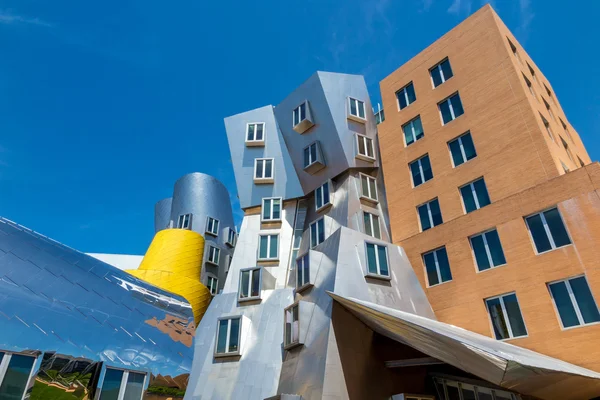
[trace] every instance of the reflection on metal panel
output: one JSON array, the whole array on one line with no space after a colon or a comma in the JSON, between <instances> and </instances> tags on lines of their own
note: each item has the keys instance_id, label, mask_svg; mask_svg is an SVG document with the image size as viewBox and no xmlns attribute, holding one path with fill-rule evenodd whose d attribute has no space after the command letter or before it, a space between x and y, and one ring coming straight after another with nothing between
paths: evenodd
<instances>
[{"instance_id":1,"label":"reflection on metal panel","mask_svg":"<svg viewBox=\"0 0 600 400\"><path fill-rule=\"evenodd\" d=\"M166 229L170 227L171 214L172 202L172 198L166 198L159 201L155 204L154 217L154 221L155 233L161 230Z\"/></svg>"}]
</instances>

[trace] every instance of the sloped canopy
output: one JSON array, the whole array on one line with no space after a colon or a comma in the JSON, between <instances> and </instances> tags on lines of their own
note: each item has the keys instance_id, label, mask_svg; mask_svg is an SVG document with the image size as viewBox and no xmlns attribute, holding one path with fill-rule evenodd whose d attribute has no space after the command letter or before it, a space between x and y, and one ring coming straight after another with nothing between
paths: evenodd
<instances>
[{"instance_id":1,"label":"sloped canopy","mask_svg":"<svg viewBox=\"0 0 600 400\"><path fill-rule=\"evenodd\" d=\"M600 374L590 370L535 352L468 331L458 327L416 315L372 303L338 295L328 292L331 297L376 332L385 336L414 348L430 356L494 384L519 393L545 399L589 399L600 395Z\"/></svg>"}]
</instances>

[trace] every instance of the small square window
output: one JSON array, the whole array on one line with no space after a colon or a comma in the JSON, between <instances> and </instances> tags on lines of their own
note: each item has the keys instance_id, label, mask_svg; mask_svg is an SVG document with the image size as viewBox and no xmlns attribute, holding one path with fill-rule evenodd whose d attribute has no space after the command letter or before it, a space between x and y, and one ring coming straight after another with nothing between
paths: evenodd
<instances>
[{"instance_id":1,"label":"small square window","mask_svg":"<svg viewBox=\"0 0 600 400\"><path fill-rule=\"evenodd\" d=\"M300 344L299 310L299 304L294 304L284 310L285 323L284 344L284 348L289 348Z\"/></svg>"},{"instance_id":2,"label":"small square window","mask_svg":"<svg viewBox=\"0 0 600 400\"><path fill-rule=\"evenodd\" d=\"M246 127L247 132L246 133L246 146L264 146L265 142L265 126L264 122L257 122L255 123L248 123Z\"/></svg>"},{"instance_id":3,"label":"small square window","mask_svg":"<svg viewBox=\"0 0 600 400\"><path fill-rule=\"evenodd\" d=\"M218 266L219 265L220 253L220 249L216 247L209 245L208 248L208 255L207 262L211 263Z\"/></svg>"},{"instance_id":4,"label":"small square window","mask_svg":"<svg viewBox=\"0 0 600 400\"><path fill-rule=\"evenodd\" d=\"M476 157L477 156L471 134L468 132L451 141L448 144L452 158L453 166L456 167Z\"/></svg>"},{"instance_id":5,"label":"small square window","mask_svg":"<svg viewBox=\"0 0 600 400\"><path fill-rule=\"evenodd\" d=\"M422 256L426 271L428 282L428 286L434 286L444 282L450 281L452 280L452 276L447 253L445 246L423 254Z\"/></svg>"},{"instance_id":6,"label":"small square window","mask_svg":"<svg viewBox=\"0 0 600 400\"><path fill-rule=\"evenodd\" d=\"M565 225L557 207L554 207L545 211L531 215L525 218L526 223L534 244L537 253L539 254L565 246L570 245L571 241Z\"/></svg>"},{"instance_id":7,"label":"small square window","mask_svg":"<svg viewBox=\"0 0 600 400\"><path fill-rule=\"evenodd\" d=\"M211 217L207 217L206 229L205 232L214 236L218 236L219 230L219 220L217 220Z\"/></svg>"},{"instance_id":8,"label":"small square window","mask_svg":"<svg viewBox=\"0 0 600 400\"><path fill-rule=\"evenodd\" d=\"M438 104L439 109L442 121L442 126L452 121L460 116L464 114L464 111L460 97L458 91Z\"/></svg>"},{"instance_id":9,"label":"small square window","mask_svg":"<svg viewBox=\"0 0 600 400\"><path fill-rule=\"evenodd\" d=\"M434 199L417 207L418 214L420 219L421 231L425 231L443 223L443 221L438 199Z\"/></svg>"},{"instance_id":10,"label":"small square window","mask_svg":"<svg viewBox=\"0 0 600 400\"><path fill-rule=\"evenodd\" d=\"M360 173L361 187L361 198L364 198L376 202L378 201L378 197L376 183L376 179L372 176Z\"/></svg>"},{"instance_id":11,"label":"small square window","mask_svg":"<svg viewBox=\"0 0 600 400\"><path fill-rule=\"evenodd\" d=\"M506 264L506 260L504 255L503 250L497 230L495 229L470 237L470 241L478 271L483 271Z\"/></svg>"},{"instance_id":12,"label":"small square window","mask_svg":"<svg viewBox=\"0 0 600 400\"><path fill-rule=\"evenodd\" d=\"M369 137L362 135L358 134L356 135L357 141L357 151L356 158L363 159L363 160L371 162L375 160L375 155L374 151L373 140Z\"/></svg>"},{"instance_id":13,"label":"small square window","mask_svg":"<svg viewBox=\"0 0 600 400\"><path fill-rule=\"evenodd\" d=\"M491 202L486 186L485 182L483 178L480 178L468 184L461 187L460 191L463 202L465 213L468 213L474 211L490 204Z\"/></svg>"},{"instance_id":14,"label":"small square window","mask_svg":"<svg viewBox=\"0 0 600 400\"><path fill-rule=\"evenodd\" d=\"M310 268L309 255L308 253L301 257L296 260L296 289L302 288L310 284Z\"/></svg>"},{"instance_id":15,"label":"small square window","mask_svg":"<svg viewBox=\"0 0 600 400\"><path fill-rule=\"evenodd\" d=\"M331 205L330 192L330 181L328 181L319 187L315 191L315 208L317 212L321 210L326 206Z\"/></svg>"},{"instance_id":16,"label":"small square window","mask_svg":"<svg viewBox=\"0 0 600 400\"><path fill-rule=\"evenodd\" d=\"M258 261L269 261L278 260L278 244L279 234L260 234L259 237L259 248Z\"/></svg>"},{"instance_id":17,"label":"small square window","mask_svg":"<svg viewBox=\"0 0 600 400\"><path fill-rule=\"evenodd\" d=\"M409 105L416 101L416 95L412 81L408 85L399 90L396 94L399 110L401 110L405 108Z\"/></svg>"},{"instance_id":18,"label":"small square window","mask_svg":"<svg viewBox=\"0 0 600 400\"><path fill-rule=\"evenodd\" d=\"M216 295L218 290L218 279L211 276L208 276L207 281L207 286L209 290L211 295Z\"/></svg>"},{"instance_id":19,"label":"small square window","mask_svg":"<svg viewBox=\"0 0 600 400\"><path fill-rule=\"evenodd\" d=\"M314 125L312 118L308 101L305 101L293 110L293 129L299 133L304 133Z\"/></svg>"},{"instance_id":20,"label":"small square window","mask_svg":"<svg viewBox=\"0 0 600 400\"><path fill-rule=\"evenodd\" d=\"M191 229L192 213L188 214L179 215L177 222L176 228L179 229Z\"/></svg>"},{"instance_id":21,"label":"small square window","mask_svg":"<svg viewBox=\"0 0 600 400\"><path fill-rule=\"evenodd\" d=\"M239 355L240 351L241 325L241 317L235 317L231 318L218 319L216 344L215 349L215 356L217 357Z\"/></svg>"},{"instance_id":22,"label":"small square window","mask_svg":"<svg viewBox=\"0 0 600 400\"><path fill-rule=\"evenodd\" d=\"M303 167L306 172L313 174L321 170L325 167L325 163L323 157L319 141L315 141L308 146L304 148L303 153Z\"/></svg>"},{"instance_id":23,"label":"small square window","mask_svg":"<svg viewBox=\"0 0 600 400\"><path fill-rule=\"evenodd\" d=\"M410 163L409 164L409 169L412 177L413 187L416 187L432 179L433 175L429 157L428 155L425 155L420 158Z\"/></svg>"},{"instance_id":24,"label":"small square window","mask_svg":"<svg viewBox=\"0 0 600 400\"><path fill-rule=\"evenodd\" d=\"M364 232L368 235L373 237L381 240L381 235L379 217L376 215L365 211L363 212Z\"/></svg>"},{"instance_id":25,"label":"small square window","mask_svg":"<svg viewBox=\"0 0 600 400\"><path fill-rule=\"evenodd\" d=\"M322 217L315 221L310 224L310 240L311 248L313 248L325 241L325 229L324 218Z\"/></svg>"},{"instance_id":26,"label":"small square window","mask_svg":"<svg viewBox=\"0 0 600 400\"><path fill-rule=\"evenodd\" d=\"M528 335L524 322L517 297L515 293L511 293L486 299L485 300L495 337L498 340L509 339Z\"/></svg>"},{"instance_id":27,"label":"small square window","mask_svg":"<svg viewBox=\"0 0 600 400\"><path fill-rule=\"evenodd\" d=\"M365 106L364 102L350 97L348 99L348 118L357 122L363 123L366 121Z\"/></svg>"},{"instance_id":28,"label":"small square window","mask_svg":"<svg viewBox=\"0 0 600 400\"><path fill-rule=\"evenodd\" d=\"M407 123L402 126L403 131L404 135L405 146L408 146L420 139L424 137L424 133L421 121L420 116L418 116L413 119Z\"/></svg>"},{"instance_id":29,"label":"small square window","mask_svg":"<svg viewBox=\"0 0 600 400\"><path fill-rule=\"evenodd\" d=\"M236 246L237 238L237 234L235 230L229 227L226 229L228 230L228 234L226 244L230 245L228 246L234 247Z\"/></svg>"},{"instance_id":30,"label":"small square window","mask_svg":"<svg viewBox=\"0 0 600 400\"><path fill-rule=\"evenodd\" d=\"M591 324L600 322L600 313L585 276L575 277L550 283L548 285L549 290L563 328L567 328Z\"/></svg>"},{"instance_id":31,"label":"small square window","mask_svg":"<svg viewBox=\"0 0 600 400\"><path fill-rule=\"evenodd\" d=\"M262 207L261 218L263 222L281 221L281 216L282 198L262 198Z\"/></svg>"},{"instance_id":32,"label":"small square window","mask_svg":"<svg viewBox=\"0 0 600 400\"><path fill-rule=\"evenodd\" d=\"M251 300L260 299L261 294L262 274L262 268L258 267L259 268L253 268L241 270L240 273L239 295L238 296L239 301L246 301Z\"/></svg>"},{"instance_id":33,"label":"small square window","mask_svg":"<svg viewBox=\"0 0 600 400\"><path fill-rule=\"evenodd\" d=\"M453 75L449 60L447 58L439 63L437 65L430 69L430 73L434 89L452 77Z\"/></svg>"},{"instance_id":34,"label":"small square window","mask_svg":"<svg viewBox=\"0 0 600 400\"><path fill-rule=\"evenodd\" d=\"M264 158L262 159L255 159L254 174L254 179L255 183L273 183L274 179L273 174L273 170L274 158Z\"/></svg>"},{"instance_id":35,"label":"small square window","mask_svg":"<svg viewBox=\"0 0 600 400\"><path fill-rule=\"evenodd\" d=\"M387 247L383 245L372 243L366 242L365 245L366 250L367 270L367 276L376 276L389 277L389 265L388 260Z\"/></svg>"}]
</instances>

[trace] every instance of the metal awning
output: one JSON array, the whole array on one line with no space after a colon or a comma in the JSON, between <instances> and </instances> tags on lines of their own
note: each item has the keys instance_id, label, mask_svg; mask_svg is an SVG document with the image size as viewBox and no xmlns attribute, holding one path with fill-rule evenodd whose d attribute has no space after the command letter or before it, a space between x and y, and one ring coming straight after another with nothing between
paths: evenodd
<instances>
[{"instance_id":1,"label":"metal awning","mask_svg":"<svg viewBox=\"0 0 600 400\"><path fill-rule=\"evenodd\" d=\"M600 373L595 372L542 354L490 338L458 327L420 316L349 297L344 297L328 292L331 297L376 332L416 349L425 354L506 389L544 399L589 399L600 395Z\"/></svg>"}]
</instances>

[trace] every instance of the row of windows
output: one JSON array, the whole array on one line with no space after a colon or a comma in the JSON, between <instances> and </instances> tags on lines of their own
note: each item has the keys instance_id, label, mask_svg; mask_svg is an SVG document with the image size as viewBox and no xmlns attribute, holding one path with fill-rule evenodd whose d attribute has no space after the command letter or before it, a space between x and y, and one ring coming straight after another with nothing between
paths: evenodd
<instances>
[{"instance_id":1,"label":"row of windows","mask_svg":"<svg viewBox=\"0 0 600 400\"><path fill-rule=\"evenodd\" d=\"M209 216L206 220L205 232L213 236L218 237L219 233L219 227L220 221L216 219ZM176 229L191 229L192 219L193 215L190 213L186 214L183 214L178 217L176 225ZM231 247L235 247L237 240L237 232L228 226L227 231L227 235L226 244L230 245Z\"/></svg>"},{"instance_id":2,"label":"row of windows","mask_svg":"<svg viewBox=\"0 0 600 400\"><path fill-rule=\"evenodd\" d=\"M452 70L449 60L447 58L429 69L433 88L437 87L454 76ZM402 110L417 100L416 94L412 81L409 84L405 86L396 93L396 98L397 96L399 110Z\"/></svg>"}]
</instances>

